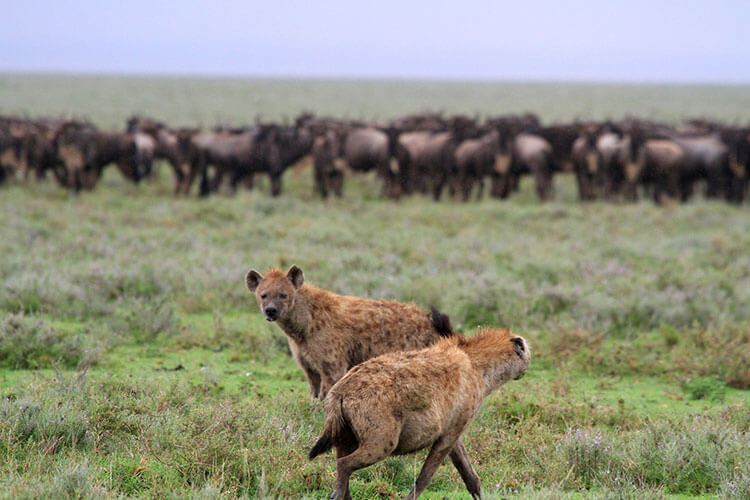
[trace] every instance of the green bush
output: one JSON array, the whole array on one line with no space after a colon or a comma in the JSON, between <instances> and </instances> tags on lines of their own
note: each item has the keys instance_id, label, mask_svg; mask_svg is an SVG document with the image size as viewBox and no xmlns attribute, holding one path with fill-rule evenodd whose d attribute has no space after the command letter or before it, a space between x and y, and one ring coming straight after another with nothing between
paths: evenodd
<instances>
[{"instance_id":1,"label":"green bush","mask_svg":"<svg viewBox=\"0 0 750 500\"><path fill-rule=\"evenodd\" d=\"M97 350L88 346L82 335L63 335L42 321L21 313L19 314L10 314L0 321L0 366L16 369L30 369L49 368L55 366L73 368L80 365L90 366L95 360Z\"/></svg>"},{"instance_id":2,"label":"green bush","mask_svg":"<svg viewBox=\"0 0 750 500\"><path fill-rule=\"evenodd\" d=\"M713 376L702 376L687 381L683 384L683 388L692 400L707 399L714 401L720 401L725 398L726 386L724 382Z\"/></svg>"}]
</instances>

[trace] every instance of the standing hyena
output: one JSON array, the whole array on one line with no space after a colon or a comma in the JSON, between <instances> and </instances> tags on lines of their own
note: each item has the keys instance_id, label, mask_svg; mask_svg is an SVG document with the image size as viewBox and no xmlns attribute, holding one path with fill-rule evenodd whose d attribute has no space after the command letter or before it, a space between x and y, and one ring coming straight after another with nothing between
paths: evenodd
<instances>
[{"instance_id":1,"label":"standing hyena","mask_svg":"<svg viewBox=\"0 0 750 500\"><path fill-rule=\"evenodd\" d=\"M268 321L275 321L289 338L289 345L295 359L307 376L312 396L323 399L333 385L352 367L368 359L388 352L421 349L443 337L453 335L448 317L433 309L431 316L412 304L338 295L304 283L303 271L295 265L285 274L277 269L272 269L263 276L253 269L246 274L246 286L254 293L262 311Z\"/></svg>"},{"instance_id":2,"label":"standing hyena","mask_svg":"<svg viewBox=\"0 0 750 500\"><path fill-rule=\"evenodd\" d=\"M524 338L512 335L508 330L490 329L480 331L476 337L453 336L419 351L389 353L367 361L353 368L331 388L326 400L326 421L323 433L308 455L310 459L335 447L337 473L334 493L331 498L350 500L349 479L353 471L369 466L391 455L408 454L427 447L431 447L414 485L407 498L416 499L424 490L439 465L448 454L474 499L480 498L480 481L469 460L460 436L475 417L484 398L504 383L521 378L526 372L530 359L530 352Z\"/></svg>"}]
</instances>

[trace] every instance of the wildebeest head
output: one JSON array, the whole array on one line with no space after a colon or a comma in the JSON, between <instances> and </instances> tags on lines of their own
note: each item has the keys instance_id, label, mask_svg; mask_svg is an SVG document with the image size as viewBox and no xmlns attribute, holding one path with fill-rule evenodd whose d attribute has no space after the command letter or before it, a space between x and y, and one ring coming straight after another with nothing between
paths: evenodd
<instances>
[{"instance_id":1,"label":"wildebeest head","mask_svg":"<svg viewBox=\"0 0 750 500\"><path fill-rule=\"evenodd\" d=\"M294 264L286 274L277 269L273 269L263 276L253 269L248 272L245 279L246 285L250 291L254 293L265 318L271 322L283 318L293 306L297 291L304 284L304 278L302 270Z\"/></svg>"}]
</instances>

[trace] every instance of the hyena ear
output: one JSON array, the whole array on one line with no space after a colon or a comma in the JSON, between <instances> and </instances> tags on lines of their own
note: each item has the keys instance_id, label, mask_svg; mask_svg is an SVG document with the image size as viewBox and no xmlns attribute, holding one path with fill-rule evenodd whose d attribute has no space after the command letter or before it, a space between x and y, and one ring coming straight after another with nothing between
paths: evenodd
<instances>
[{"instance_id":1,"label":"hyena ear","mask_svg":"<svg viewBox=\"0 0 750 500\"><path fill-rule=\"evenodd\" d=\"M526 349L526 347L524 341L522 337L514 337L510 339L514 344L514 350L516 354L522 357Z\"/></svg>"},{"instance_id":2,"label":"hyena ear","mask_svg":"<svg viewBox=\"0 0 750 500\"><path fill-rule=\"evenodd\" d=\"M246 286L251 292L255 292L255 291L262 279L262 275L252 268L246 275L245 280Z\"/></svg>"},{"instance_id":3,"label":"hyena ear","mask_svg":"<svg viewBox=\"0 0 750 500\"><path fill-rule=\"evenodd\" d=\"M303 285L304 281L304 277L301 269L295 265L292 265L287 273L287 277L292 283L296 289L298 289Z\"/></svg>"}]
</instances>

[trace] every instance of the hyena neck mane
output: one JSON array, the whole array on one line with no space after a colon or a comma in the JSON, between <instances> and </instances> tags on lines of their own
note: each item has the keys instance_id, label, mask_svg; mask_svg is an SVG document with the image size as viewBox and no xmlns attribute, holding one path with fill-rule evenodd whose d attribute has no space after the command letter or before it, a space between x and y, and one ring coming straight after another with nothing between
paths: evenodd
<instances>
[{"instance_id":1,"label":"hyena neck mane","mask_svg":"<svg viewBox=\"0 0 750 500\"><path fill-rule=\"evenodd\" d=\"M279 318L278 323L283 332L298 343L303 343L309 335L312 323L312 317L311 292L314 292L315 288L305 283L297 292L292 306L283 317Z\"/></svg>"},{"instance_id":2,"label":"hyena neck mane","mask_svg":"<svg viewBox=\"0 0 750 500\"><path fill-rule=\"evenodd\" d=\"M509 339L516 337L507 330L483 330L473 337L461 337L456 340L457 346L467 354L474 368L482 378L485 386L484 395L486 397L503 384L516 378L519 372L523 373L525 369L523 368L524 362L514 349L514 343Z\"/></svg>"}]
</instances>

